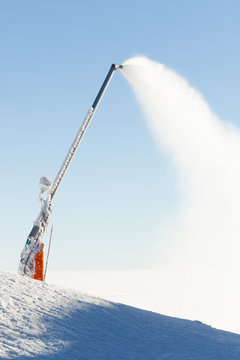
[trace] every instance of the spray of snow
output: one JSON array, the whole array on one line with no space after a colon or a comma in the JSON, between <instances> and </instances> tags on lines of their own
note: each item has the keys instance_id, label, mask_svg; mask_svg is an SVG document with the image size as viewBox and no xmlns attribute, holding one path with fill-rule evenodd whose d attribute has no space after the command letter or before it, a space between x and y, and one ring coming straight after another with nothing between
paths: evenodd
<instances>
[{"instance_id":1,"label":"spray of snow","mask_svg":"<svg viewBox=\"0 0 240 360\"><path fill-rule=\"evenodd\" d=\"M205 266L210 265L228 267L237 266L240 250L240 226L239 222L240 206L240 135L239 130L227 123L220 120L210 109L201 94L189 85L185 79L163 65L143 57L137 57L127 60L124 64L123 74L130 83L146 115L147 123L153 134L158 146L170 156L178 169L182 196L182 210L178 217L178 221L174 220L167 235L169 246L166 253L169 263L182 263L190 265Z\"/></svg>"}]
</instances>

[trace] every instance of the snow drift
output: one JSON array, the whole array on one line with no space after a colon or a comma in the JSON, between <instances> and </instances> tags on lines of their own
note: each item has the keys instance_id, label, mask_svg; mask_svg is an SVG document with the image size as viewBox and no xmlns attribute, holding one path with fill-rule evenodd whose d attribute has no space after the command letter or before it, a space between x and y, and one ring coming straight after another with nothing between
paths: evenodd
<instances>
[{"instance_id":1,"label":"snow drift","mask_svg":"<svg viewBox=\"0 0 240 360\"><path fill-rule=\"evenodd\" d=\"M240 335L217 330L196 321L183 320L169 317L120 304L112 303L80 293L19 276L14 274L0 273L1 287L0 294L1 303L0 308L0 359L50 359L113 360L122 359L157 360L170 358L172 360L202 359L207 360L232 360L240 358Z\"/></svg>"}]
</instances>

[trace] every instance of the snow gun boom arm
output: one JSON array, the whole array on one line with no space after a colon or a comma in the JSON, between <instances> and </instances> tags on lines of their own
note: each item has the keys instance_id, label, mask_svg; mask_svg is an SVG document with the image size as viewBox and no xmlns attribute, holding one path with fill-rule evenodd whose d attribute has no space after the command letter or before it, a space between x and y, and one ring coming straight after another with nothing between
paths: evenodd
<instances>
[{"instance_id":1,"label":"snow gun boom arm","mask_svg":"<svg viewBox=\"0 0 240 360\"><path fill-rule=\"evenodd\" d=\"M41 211L38 217L34 223L33 227L28 237L25 245L22 251L18 272L22 275L28 276L39 280L43 280L43 245L42 238L50 219L51 211L51 203L68 168L84 135L89 124L106 90L115 71L124 67L121 65L112 64L108 73L94 101L81 125L79 130L56 177L53 183L45 177L42 177L39 184L41 189L40 195L41 207Z\"/></svg>"},{"instance_id":2,"label":"snow gun boom arm","mask_svg":"<svg viewBox=\"0 0 240 360\"><path fill-rule=\"evenodd\" d=\"M109 71L95 100L89 110L85 118L71 147L57 175L50 191L51 202L65 174L74 155L78 147L80 142L82 139L91 120L101 100L109 84L115 70L119 68L122 68L122 65L118 65L112 64L112 65Z\"/></svg>"}]
</instances>

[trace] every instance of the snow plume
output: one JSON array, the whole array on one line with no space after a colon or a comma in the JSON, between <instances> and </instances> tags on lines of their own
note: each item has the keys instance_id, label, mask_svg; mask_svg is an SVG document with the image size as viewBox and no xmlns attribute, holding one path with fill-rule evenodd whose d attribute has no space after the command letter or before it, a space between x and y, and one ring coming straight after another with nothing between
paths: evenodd
<instances>
[{"instance_id":1,"label":"snow plume","mask_svg":"<svg viewBox=\"0 0 240 360\"><path fill-rule=\"evenodd\" d=\"M123 74L130 83L146 115L148 124L160 149L165 151L167 155L171 157L179 172L181 195L182 202L179 217L172 222L167 235L168 246L164 255L172 263L202 266L212 265L226 268L238 264L240 253L240 134L237 128L220 120L211 110L200 93L190 86L186 80L162 64L150 60L144 57L137 57L127 60L124 64Z\"/></svg>"}]
</instances>

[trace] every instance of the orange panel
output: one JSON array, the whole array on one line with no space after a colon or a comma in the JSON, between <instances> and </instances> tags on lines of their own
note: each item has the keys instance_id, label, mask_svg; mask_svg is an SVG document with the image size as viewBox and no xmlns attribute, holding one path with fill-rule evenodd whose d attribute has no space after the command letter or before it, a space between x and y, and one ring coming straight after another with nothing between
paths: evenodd
<instances>
[{"instance_id":1,"label":"orange panel","mask_svg":"<svg viewBox=\"0 0 240 360\"><path fill-rule=\"evenodd\" d=\"M44 281L44 253L43 248L40 252L35 255L35 275L34 273L33 278L37 280Z\"/></svg>"}]
</instances>

